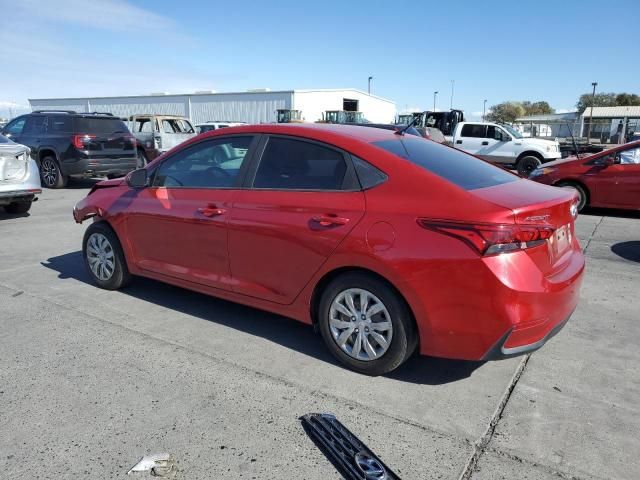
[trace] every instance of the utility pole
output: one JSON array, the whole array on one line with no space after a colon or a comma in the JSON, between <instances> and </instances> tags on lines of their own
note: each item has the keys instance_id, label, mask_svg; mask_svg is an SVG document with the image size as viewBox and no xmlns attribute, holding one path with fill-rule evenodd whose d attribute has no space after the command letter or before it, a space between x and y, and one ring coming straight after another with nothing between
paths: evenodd
<instances>
[{"instance_id":1,"label":"utility pole","mask_svg":"<svg viewBox=\"0 0 640 480\"><path fill-rule=\"evenodd\" d=\"M369 76L368 79L368 93L370 96L371 92L371 81L372 81L374 77L373 76Z\"/></svg>"},{"instance_id":2,"label":"utility pole","mask_svg":"<svg viewBox=\"0 0 640 480\"><path fill-rule=\"evenodd\" d=\"M595 101L595 96L596 88L598 84L597 82L592 82L593 89L592 96L591 106L590 111L589 124L587 136L587 143L589 143L590 139L591 132L592 126L593 113L593 109Z\"/></svg>"},{"instance_id":3,"label":"utility pole","mask_svg":"<svg viewBox=\"0 0 640 480\"><path fill-rule=\"evenodd\" d=\"M482 121L484 124L485 119L486 107L487 99L485 99L483 105L483 110Z\"/></svg>"},{"instance_id":4,"label":"utility pole","mask_svg":"<svg viewBox=\"0 0 640 480\"><path fill-rule=\"evenodd\" d=\"M453 110L453 104L454 90L455 80L451 80L451 97L450 106L450 110Z\"/></svg>"},{"instance_id":5,"label":"utility pole","mask_svg":"<svg viewBox=\"0 0 640 480\"><path fill-rule=\"evenodd\" d=\"M436 98L438 93L439 93L438 91L434 91L434 95L433 108L434 113L436 110Z\"/></svg>"}]
</instances>

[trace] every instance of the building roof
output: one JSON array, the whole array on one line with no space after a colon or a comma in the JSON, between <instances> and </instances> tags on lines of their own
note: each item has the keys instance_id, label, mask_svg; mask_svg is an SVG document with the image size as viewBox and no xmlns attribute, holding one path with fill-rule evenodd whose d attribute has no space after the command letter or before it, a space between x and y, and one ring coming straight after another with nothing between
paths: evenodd
<instances>
[{"instance_id":1,"label":"building roof","mask_svg":"<svg viewBox=\"0 0 640 480\"><path fill-rule=\"evenodd\" d=\"M524 123L551 123L560 122L575 121L579 115L577 111L575 112L570 112L550 114L537 115L527 116L516 118L515 122Z\"/></svg>"},{"instance_id":2,"label":"building roof","mask_svg":"<svg viewBox=\"0 0 640 480\"><path fill-rule=\"evenodd\" d=\"M607 118L640 117L640 106L618 106L614 107L593 107L593 118ZM591 117L591 108L588 106L582 114L582 117Z\"/></svg>"},{"instance_id":3,"label":"building roof","mask_svg":"<svg viewBox=\"0 0 640 480\"><path fill-rule=\"evenodd\" d=\"M30 103L46 101L71 100L79 101L130 98L147 98L151 97L159 99L175 97L223 96L228 95L262 95L290 93L337 92L355 92L390 103L394 103L393 101L355 88L332 88L328 89L301 89L281 90L259 89L231 92L209 92L199 91L192 93L154 93L143 95L100 96L88 97L63 97L47 98L27 99Z\"/></svg>"}]
</instances>

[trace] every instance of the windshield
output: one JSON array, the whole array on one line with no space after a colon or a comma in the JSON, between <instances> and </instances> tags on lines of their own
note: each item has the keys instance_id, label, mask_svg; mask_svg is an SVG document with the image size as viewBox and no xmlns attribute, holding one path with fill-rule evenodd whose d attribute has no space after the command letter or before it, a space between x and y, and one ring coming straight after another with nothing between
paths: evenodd
<instances>
[{"instance_id":1,"label":"windshield","mask_svg":"<svg viewBox=\"0 0 640 480\"><path fill-rule=\"evenodd\" d=\"M450 147L444 146L429 140L406 136L398 139L375 142L372 144L401 158L405 159L454 184L466 190L470 190L498 185L518 180L518 177L502 169L477 158Z\"/></svg>"},{"instance_id":2,"label":"windshield","mask_svg":"<svg viewBox=\"0 0 640 480\"><path fill-rule=\"evenodd\" d=\"M512 127L507 125L502 125L502 127L508 131L512 136L519 139L523 138L522 134L518 131Z\"/></svg>"}]
</instances>

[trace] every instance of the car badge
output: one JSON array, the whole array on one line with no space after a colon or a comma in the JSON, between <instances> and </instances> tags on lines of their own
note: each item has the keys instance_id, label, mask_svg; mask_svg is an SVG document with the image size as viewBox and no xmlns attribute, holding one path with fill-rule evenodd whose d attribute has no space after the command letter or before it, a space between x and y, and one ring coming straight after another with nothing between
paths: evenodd
<instances>
[{"instance_id":1,"label":"car badge","mask_svg":"<svg viewBox=\"0 0 640 480\"><path fill-rule=\"evenodd\" d=\"M546 221L550 219L550 214L545 214L547 215L542 215L526 217L524 221L531 222L539 222Z\"/></svg>"},{"instance_id":2,"label":"car badge","mask_svg":"<svg viewBox=\"0 0 640 480\"><path fill-rule=\"evenodd\" d=\"M366 480L385 480L387 477L386 471L383 465L376 459L364 452L360 452L355 455L356 464L363 474Z\"/></svg>"},{"instance_id":3,"label":"car badge","mask_svg":"<svg viewBox=\"0 0 640 480\"><path fill-rule=\"evenodd\" d=\"M570 207L570 213L572 217L576 218L578 215L578 207L576 203L573 203Z\"/></svg>"}]
</instances>

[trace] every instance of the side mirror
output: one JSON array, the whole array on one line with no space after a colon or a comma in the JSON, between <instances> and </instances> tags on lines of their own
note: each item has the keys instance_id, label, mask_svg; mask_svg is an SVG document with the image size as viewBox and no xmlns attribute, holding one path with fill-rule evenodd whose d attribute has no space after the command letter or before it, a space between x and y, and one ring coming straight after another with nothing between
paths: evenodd
<instances>
[{"instance_id":1,"label":"side mirror","mask_svg":"<svg viewBox=\"0 0 640 480\"><path fill-rule=\"evenodd\" d=\"M144 188L148 186L148 175L146 169L138 169L129 173L126 178L126 182L129 187L138 189L140 188Z\"/></svg>"}]
</instances>

